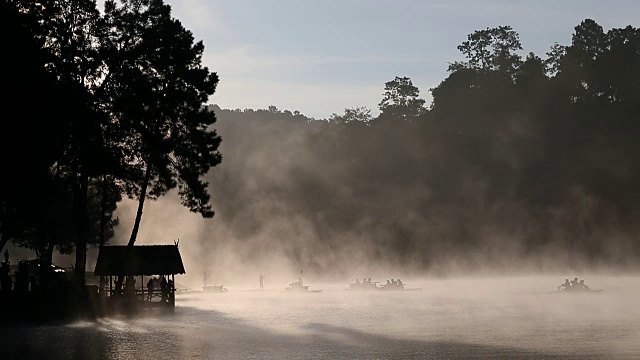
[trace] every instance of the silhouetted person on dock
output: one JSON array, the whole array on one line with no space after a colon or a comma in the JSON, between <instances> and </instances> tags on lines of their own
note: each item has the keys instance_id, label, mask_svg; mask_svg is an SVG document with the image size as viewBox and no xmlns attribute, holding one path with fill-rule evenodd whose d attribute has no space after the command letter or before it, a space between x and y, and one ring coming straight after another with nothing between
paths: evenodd
<instances>
[{"instance_id":1,"label":"silhouetted person on dock","mask_svg":"<svg viewBox=\"0 0 640 360\"><path fill-rule=\"evenodd\" d=\"M261 273L259 277L259 284L260 290L263 290L264 289L263 282L265 275Z\"/></svg>"},{"instance_id":2,"label":"silhouetted person on dock","mask_svg":"<svg viewBox=\"0 0 640 360\"><path fill-rule=\"evenodd\" d=\"M154 285L154 277L150 278L146 285L148 293L147 298L148 301L151 302Z\"/></svg>"},{"instance_id":3,"label":"silhouetted person on dock","mask_svg":"<svg viewBox=\"0 0 640 360\"><path fill-rule=\"evenodd\" d=\"M6 292L11 290L11 285L10 268L9 264L5 261L0 266L0 289L2 292Z\"/></svg>"},{"instance_id":4,"label":"silhouetted person on dock","mask_svg":"<svg viewBox=\"0 0 640 360\"><path fill-rule=\"evenodd\" d=\"M160 289L161 287L162 302L166 302L167 300L167 290L168 284L166 279L164 275L163 275L161 280L161 284Z\"/></svg>"},{"instance_id":5,"label":"silhouetted person on dock","mask_svg":"<svg viewBox=\"0 0 640 360\"><path fill-rule=\"evenodd\" d=\"M30 278L30 291L32 292L36 292L38 289L37 281L35 276L32 275Z\"/></svg>"}]
</instances>

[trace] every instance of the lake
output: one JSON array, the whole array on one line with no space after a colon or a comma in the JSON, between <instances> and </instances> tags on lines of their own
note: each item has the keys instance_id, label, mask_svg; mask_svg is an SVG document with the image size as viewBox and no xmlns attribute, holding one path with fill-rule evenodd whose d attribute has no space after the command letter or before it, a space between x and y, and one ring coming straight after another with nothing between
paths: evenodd
<instances>
[{"instance_id":1,"label":"lake","mask_svg":"<svg viewBox=\"0 0 640 360\"><path fill-rule=\"evenodd\" d=\"M313 289L322 289L322 293L292 294L282 292L286 285L265 284L265 291L245 291L231 288L227 293L213 294L190 292L177 295L175 311L150 310L133 318L112 318L66 325L0 328L1 358L8 359L343 359L640 359L640 277L589 276L585 281L592 289L603 289L601 294L561 294L553 293L566 276L548 277L514 277L405 280L406 288L422 288L416 291L392 292L355 292L344 290L349 284L305 282Z\"/></svg>"}]
</instances>

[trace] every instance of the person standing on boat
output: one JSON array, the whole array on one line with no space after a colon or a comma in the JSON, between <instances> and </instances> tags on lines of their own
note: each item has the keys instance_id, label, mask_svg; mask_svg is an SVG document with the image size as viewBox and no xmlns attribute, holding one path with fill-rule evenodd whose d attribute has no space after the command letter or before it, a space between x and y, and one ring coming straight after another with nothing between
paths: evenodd
<instances>
[{"instance_id":1,"label":"person standing on boat","mask_svg":"<svg viewBox=\"0 0 640 360\"><path fill-rule=\"evenodd\" d=\"M206 287L207 285L207 274L208 273L204 272L203 277L203 286Z\"/></svg>"},{"instance_id":2,"label":"person standing on boat","mask_svg":"<svg viewBox=\"0 0 640 360\"><path fill-rule=\"evenodd\" d=\"M260 290L263 290L264 288L263 284L263 280L265 276L262 272L259 277L259 282Z\"/></svg>"},{"instance_id":3,"label":"person standing on boat","mask_svg":"<svg viewBox=\"0 0 640 360\"><path fill-rule=\"evenodd\" d=\"M154 285L154 279L152 276L146 284L148 292L147 299L150 303L151 302Z\"/></svg>"}]
</instances>

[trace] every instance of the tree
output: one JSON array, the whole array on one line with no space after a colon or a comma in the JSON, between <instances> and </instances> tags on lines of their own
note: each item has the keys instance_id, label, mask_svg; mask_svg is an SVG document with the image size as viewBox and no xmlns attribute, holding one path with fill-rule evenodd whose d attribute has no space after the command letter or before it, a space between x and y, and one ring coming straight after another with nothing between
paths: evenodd
<instances>
[{"instance_id":1,"label":"tree","mask_svg":"<svg viewBox=\"0 0 640 360\"><path fill-rule=\"evenodd\" d=\"M171 16L171 8L160 0L125 0L120 2L110 1L105 2L105 19L109 32L108 56L107 64L110 81L105 92L109 97L108 106L112 116L109 123L111 138L107 140L114 147L118 147L128 154L123 160L127 170L118 175L123 182L128 195L138 199L139 203L134 225L128 245L135 243L146 198L155 199L177 187L184 206L206 218L213 217L207 185L200 177L222 161L218 149L221 139L211 127L216 122L215 114L203 106L216 89L219 77L200 64L204 47L201 41L195 42L192 33L184 28L180 22Z\"/></svg>"},{"instance_id":2,"label":"tree","mask_svg":"<svg viewBox=\"0 0 640 360\"><path fill-rule=\"evenodd\" d=\"M0 5L0 34L4 48L3 66L0 70L0 85L3 90L3 103L6 116L0 123L0 147L3 158L0 180L0 250L19 233L23 232L32 210L45 192L41 190L41 185L51 180L51 167L59 160L63 153L66 139L66 120L70 114L68 110L80 105L73 98L65 96L65 87L60 85L54 76L45 70L49 55L42 48L44 42L38 36L38 24L33 17L22 12L21 2L2 1Z\"/></svg>"},{"instance_id":3,"label":"tree","mask_svg":"<svg viewBox=\"0 0 640 360\"><path fill-rule=\"evenodd\" d=\"M425 112L425 100L418 97L419 95L419 90L408 77L397 77L393 80L385 83L385 89L382 100L378 105L381 112L385 115L399 118L406 121L411 121Z\"/></svg>"},{"instance_id":4,"label":"tree","mask_svg":"<svg viewBox=\"0 0 640 360\"><path fill-rule=\"evenodd\" d=\"M463 68L473 69L486 71L495 70L503 72L513 76L521 62L521 58L516 52L522 49L518 33L513 30L510 26L498 26L500 27L476 31L468 35L468 39L457 47L467 58L467 62L457 62L450 64L449 69L450 72Z\"/></svg>"},{"instance_id":5,"label":"tree","mask_svg":"<svg viewBox=\"0 0 640 360\"><path fill-rule=\"evenodd\" d=\"M331 122L339 124L345 124L355 122L367 123L372 120L371 110L364 106L358 106L360 107L345 108L343 115L338 115L333 113L328 120Z\"/></svg>"}]
</instances>

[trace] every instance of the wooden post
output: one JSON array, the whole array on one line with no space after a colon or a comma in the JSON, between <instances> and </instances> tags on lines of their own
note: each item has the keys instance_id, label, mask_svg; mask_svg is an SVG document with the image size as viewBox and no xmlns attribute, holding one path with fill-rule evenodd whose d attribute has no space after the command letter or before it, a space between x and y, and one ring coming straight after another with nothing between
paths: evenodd
<instances>
[{"instance_id":1,"label":"wooden post","mask_svg":"<svg viewBox=\"0 0 640 360\"><path fill-rule=\"evenodd\" d=\"M175 278L173 273L172 275L172 285L170 291L170 301L172 306L175 307Z\"/></svg>"}]
</instances>

